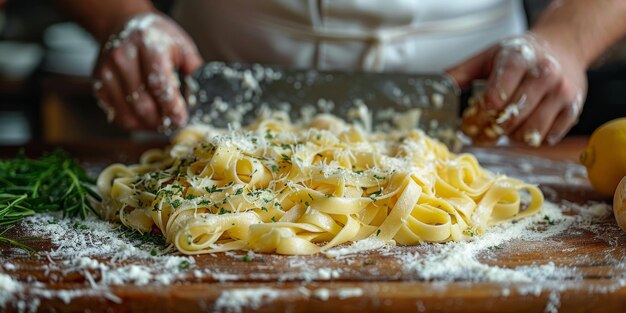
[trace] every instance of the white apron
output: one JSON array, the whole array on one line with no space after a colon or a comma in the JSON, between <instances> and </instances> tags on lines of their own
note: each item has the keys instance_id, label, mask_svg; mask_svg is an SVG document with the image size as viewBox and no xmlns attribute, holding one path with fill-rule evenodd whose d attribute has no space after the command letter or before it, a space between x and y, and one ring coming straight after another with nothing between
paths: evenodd
<instances>
[{"instance_id":1,"label":"white apron","mask_svg":"<svg viewBox=\"0 0 626 313\"><path fill-rule=\"evenodd\" d=\"M521 1L514 0L290 0L182 0L177 2L173 16L192 36L206 61L215 60L273 64L291 67L327 69L358 69L370 71L420 72L439 72L463 60L500 39L523 32L527 28Z\"/></svg>"}]
</instances>

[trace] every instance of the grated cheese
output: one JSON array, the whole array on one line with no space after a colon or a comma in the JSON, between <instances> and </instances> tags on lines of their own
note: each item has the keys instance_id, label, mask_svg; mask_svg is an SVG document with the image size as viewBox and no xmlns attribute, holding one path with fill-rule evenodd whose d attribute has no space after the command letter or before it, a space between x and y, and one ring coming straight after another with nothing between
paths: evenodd
<instances>
[{"instance_id":1,"label":"grated cheese","mask_svg":"<svg viewBox=\"0 0 626 313\"><path fill-rule=\"evenodd\" d=\"M327 301L330 297L330 291L326 288L318 288L313 292L313 296L318 299L322 301Z\"/></svg>"},{"instance_id":2,"label":"grated cheese","mask_svg":"<svg viewBox=\"0 0 626 313\"><path fill-rule=\"evenodd\" d=\"M506 298L512 294L538 296L545 292L550 293L546 311L555 312L560 307L560 293L569 288L577 288L576 284L582 277L581 271L574 266L560 266L552 262L507 268L489 265L484 260L493 249L514 241L550 242L552 237L574 228L592 232L613 246L617 246L617 238L606 238L606 225L592 223L610 217L611 207L603 203L576 204L567 202L556 204L547 202L543 214L514 223L489 228L486 234L466 242L421 246L419 254L402 248L393 248L393 243L379 241L371 238L326 251L327 256L343 260L335 267L328 267L325 262L316 263L307 257L282 257L294 271L278 274L278 281L302 280L305 286L312 282L338 279L351 269L348 265L363 261L363 251L377 248L380 254L391 257L401 265L404 271L421 279L435 281L435 287L445 290L449 283L460 280L475 282L494 282L502 285L501 295ZM157 284L168 285L188 277L199 279L211 277L218 281L237 281L246 278L269 280L276 277L263 271L242 274L195 267L194 258L166 254L153 256L149 251L135 247L136 242L119 237L118 226L91 216L84 220L68 220L54 214L42 214L25 219L24 223L32 236L49 238L55 248L41 254L52 260L49 265L50 276L59 271L66 272L77 271L84 274L88 282L84 288L69 290L52 290L37 281L20 282L0 272L0 306L10 303L20 312L35 311L42 299L59 299L68 304L77 297L99 296L119 304L122 300L110 291L109 285L133 284L138 285ZM343 299L364 296L362 288L313 289L301 287L296 289L250 288L224 290L213 307L219 311L240 312L246 309L255 309L281 299L310 298L326 301L332 297ZM490 169L503 172L517 171L525 180L537 183L541 182L568 183L578 185L586 184L584 169L577 165L557 165L546 160L539 162L531 158L513 168L498 168L508 156L478 151L473 151L482 162L492 163ZM603 293L612 292L626 285L626 278L617 277L607 286L591 286L588 293ZM533 175L529 172L540 172L543 167L556 168L560 174L548 175ZM555 224L540 230L534 229L547 218ZM253 149L248 138L241 137L241 149ZM7 271L15 270L15 264L5 262L2 267ZM391 169L407 166L401 162L388 165ZM101 272L100 278L96 281L90 272ZM179 268L182 262L188 262L189 270ZM425 309L423 303L417 302L417 310ZM574 211L575 215L562 214L563 210ZM408 150L421 149L418 144ZM76 227L75 222L88 228ZM241 260L241 254L232 256ZM382 144L381 149L389 149Z\"/></svg>"},{"instance_id":3,"label":"grated cheese","mask_svg":"<svg viewBox=\"0 0 626 313\"><path fill-rule=\"evenodd\" d=\"M0 308L4 308L7 301L11 299L13 293L19 292L23 288L21 284L8 275L0 273Z\"/></svg>"},{"instance_id":4,"label":"grated cheese","mask_svg":"<svg viewBox=\"0 0 626 313\"><path fill-rule=\"evenodd\" d=\"M363 296L363 290L360 288L343 288L338 290L337 295L340 300L343 300L348 298L359 297Z\"/></svg>"},{"instance_id":5,"label":"grated cheese","mask_svg":"<svg viewBox=\"0 0 626 313\"><path fill-rule=\"evenodd\" d=\"M220 312L221 311L239 313L248 308L254 310L258 309L263 305L280 298L290 298L290 299L301 296L308 297L310 296L310 292L304 286L296 289L288 289L286 290L270 288L258 288L232 289L223 291L218 298L214 306L214 311Z\"/></svg>"},{"instance_id":6,"label":"grated cheese","mask_svg":"<svg viewBox=\"0 0 626 313\"><path fill-rule=\"evenodd\" d=\"M481 258L493 248L517 240L539 241L544 242L568 229L578 227L596 233L600 238L605 230L591 222L610 217L611 211L607 204L595 203L584 205L565 202L559 205L547 203L543 214L512 224L490 228L487 233L468 242L428 245L425 252L411 253L401 249L391 249L386 243L361 241L350 246L330 250L330 254L343 260L349 265L363 259L359 245L378 245L382 254L395 258L407 272L415 274L422 279L437 281L437 287L445 290L448 283L459 280L503 283L502 297L515 294L537 296L546 291L550 292L550 300L546 309L558 308L559 293L569 288L561 283L564 279L575 282L582 277L577 268L557 265L552 263L505 268L484 264ZM47 252L53 259L61 259L65 261L50 264L50 269L66 267L83 272L91 270L101 271L103 277L95 282L95 287L73 290L50 290L41 285L17 282L8 275L0 273L0 290L5 292L0 293L0 304L11 300L18 310L25 312L37 307L38 301L16 299L10 294L28 289L29 299L46 299L57 298L69 304L74 298L92 295L101 296L116 302L122 301L109 290L108 285L131 284L141 285L152 284L171 284L181 277L180 262L184 260L193 263L193 258L169 255L153 257L146 251L134 247L132 242L120 239L114 225L104 221L89 218L81 223L91 229L87 230L75 229L73 220L60 220L50 224L51 220L59 217L49 214L27 218L29 229L39 236L50 236L54 245L61 247ZM324 301L334 297L341 299L362 296L364 291L359 288L347 288L333 289L320 288L310 291L306 289L245 288L225 291L219 296L215 308L227 312L240 312L247 308L255 309L287 297L313 298ZM299 269L295 276L293 272L280 274L278 279L284 281L298 279L308 282L340 278L344 268L319 267L307 257L287 257L288 266ZM219 281L237 281L243 277L238 274L216 271L209 268L203 269L194 267L189 274L197 278L209 276ZM610 286L595 286L589 292L611 292L626 285L626 279L617 280ZM546 216L555 223L541 231L533 230ZM578 215L564 215L561 210L574 210ZM256 273L259 279L272 279L267 274ZM239 255L232 256L241 259ZM112 255L115 261L109 259Z\"/></svg>"}]
</instances>

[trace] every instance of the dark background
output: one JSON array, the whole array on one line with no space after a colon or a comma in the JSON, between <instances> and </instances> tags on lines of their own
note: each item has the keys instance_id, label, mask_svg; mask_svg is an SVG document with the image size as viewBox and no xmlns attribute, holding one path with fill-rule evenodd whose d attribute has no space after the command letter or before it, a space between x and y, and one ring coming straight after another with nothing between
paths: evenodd
<instances>
[{"instance_id":1,"label":"dark background","mask_svg":"<svg viewBox=\"0 0 626 313\"><path fill-rule=\"evenodd\" d=\"M144 133L125 133L106 123L104 115L97 107L92 96L89 76L98 52L98 44L87 34L51 6L50 1L36 0L0 1L0 145L20 145L29 142L38 142L50 144L113 138L130 138L146 141L163 138L157 135ZM611 49L589 70L589 90L586 104L579 123L569 134L589 134L599 125L614 118L626 116L626 43L622 42ZM525 6L530 26L549 1L543 0L525 0ZM153 1L160 9L167 12L174 1Z\"/></svg>"}]
</instances>

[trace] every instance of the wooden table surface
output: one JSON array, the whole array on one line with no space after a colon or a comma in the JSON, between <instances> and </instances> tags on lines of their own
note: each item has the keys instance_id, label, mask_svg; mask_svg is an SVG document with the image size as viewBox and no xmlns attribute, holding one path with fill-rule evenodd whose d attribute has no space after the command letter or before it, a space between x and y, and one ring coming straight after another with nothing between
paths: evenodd
<instances>
[{"instance_id":1,"label":"wooden table surface","mask_svg":"<svg viewBox=\"0 0 626 313\"><path fill-rule=\"evenodd\" d=\"M626 275L626 238L611 217L593 222L596 228L602 230L601 235L574 227L548 240L514 240L495 250L479 255L480 262L488 265L509 268L550 264L575 267L579 275L575 277L562 277L547 281L516 283L493 282L424 280L415 272L407 271L394 255L378 251L370 252L347 258L334 259L321 256L297 257L298 262L293 262L294 257L256 254L252 262L244 262L232 256L221 254L214 256L203 255L195 257L197 268L206 268L223 275L198 277L189 274L173 285L150 284L146 286L127 285L111 286L110 291L122 301L117 303L98 294L75 297L68 304L59 298L41 298L38 311L145 312L184 312L245 311L273 312L278 311L301 312L392 312L415 311L442 312L536 312L557 309L564 312L613 312L626 311L626 288L624 282ZM592 191L573 162L586 143L586 138L569 138L559 146L537 149L521 148L472 148L484 165L495 170L522 177L524 172L535 177L571 177L567 179L547 180L542 186L548 200L559 203L564 200L580 203L603 199ZM52 290L89 288L84 275L79 272L65 272L58 280L52 281L45 269L46 264L63 261L12 253L5 248L0 255L0 259L20 266L14 271L0 270L22 282L37 280ZM221 308L216 306L216 300L228 290L262 290L269 287L283 291L286 296L273 298L236 308ZM76 156L92 163L123 160L130 163L143 148L116 149L113 155L106 144L100 144L85 155L85 146L66 146ZM319 277L307 278L301 275L303 263L309 269L341 269L340 273L323 279ZM429 245L410 247L395 247L391 249L404 253L424 253ZM321 287L329 292L329 299L312 296ZM355 290L361 290L358 295L342 296L341 290ZM540 286L537 293L519 292L525 287L530 288ZM28 302L31 296L27 291L17 297ZM45 240L37 243L42 248L50 248L50 243ZM14 150L2 149L2 156L10 155ZM520 166L520 162L529 162L533 167ZM7 306L8 311L17 311L16 307ZM565 173L573 168L575 173Z\"/></svg>"}]
</instances>

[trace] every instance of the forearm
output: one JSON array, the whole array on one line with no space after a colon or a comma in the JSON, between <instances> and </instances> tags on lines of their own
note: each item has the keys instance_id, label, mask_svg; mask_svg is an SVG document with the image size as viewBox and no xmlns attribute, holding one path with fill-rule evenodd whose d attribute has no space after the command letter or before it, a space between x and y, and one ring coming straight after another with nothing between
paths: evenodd
<instances>
[{"instance_id":1,"label":"forearm","mask_svg":"<svg viewBox=\"0 0 626 313\"><path fill-rule=\"evenodd\" d=\"M131 17L139 14L157 11L149 0L79 0L55 0L59 7L96 37L101 42L106 41L111 33L118 30L117 28Z\"/></svg>"},{"instance_id":2,"label":"forearm","mask_svg":"<svg viewBox=\"0 0 626 313\"><path fill-rule=\"evenodd\" d=\"M613 44L626 35L626 0L557 0L544 12L537 23L532 27L531 31L541 36L557 49L570 50L578 60L587 67L602 53Z\"/></svg>"}]
</instances>

